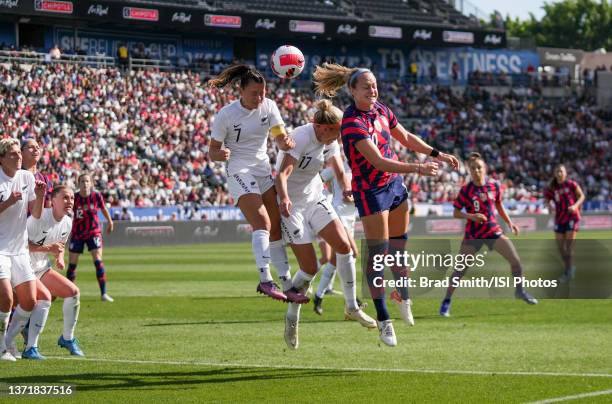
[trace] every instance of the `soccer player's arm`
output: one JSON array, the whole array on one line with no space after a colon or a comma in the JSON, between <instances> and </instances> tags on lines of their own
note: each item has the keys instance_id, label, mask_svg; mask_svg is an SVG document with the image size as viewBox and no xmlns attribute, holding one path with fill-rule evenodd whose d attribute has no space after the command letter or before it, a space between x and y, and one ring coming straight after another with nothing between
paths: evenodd
<instances>
[{"instance_id":1,"label":"soccer player's arm","mask_svg":"<svg viewBox=\"0 0 612 404\"><path fill-rule=\"evenodd\" d=\"M356 149L362 154L364 158L378 170L380 171L398 173L410 173L419 171L419 164L413 163L405 163L395 160L383 157L379 150L369 138L364 140L356 140L355 145Z\"/></svg>"},{"instance_id":2,"label":"soccer player's arm","mask_svg":"<svg viewBox=\"0 0 612 404\"><path fill-rule=\"evenodd\" d=\"M553 213L555 209L555 207L553 201L553 194L550 188L546 188L544 192L544 199L545 203L549 210L549 213Z\"/></svg>"},{"instance_id":3,"label":"soccer player's arm","mask_svg":"<svg viewBox=\"0 0 612 404\"><path fill-rule=\"evenodd\" d=\"M291 211L292 203L288 195L287 186L287 182L288 178L294 170L297 159L289 153L285 153L275 180L275 186L280 203L279 204L280 213L285 217L290 217Z\"/></svg>"},{"instance_id":4,"label":"soccer player's arm","mask_svg":"<svg viewBox=\"0 0 612 404\"><path fill-rule=\"evenodd\" d=\"M418 136L406 130L397 120L397 119L391 110L387 108L387 110L389 125L392 137L399 141L403 146L413 151L430 156L434 148L426 143ZM454 169L458 169L459 165L459 161L455 156L440 152L435 158L438 160L450 164Z\"/></svg>"},{"instance_id":5,"label":"soccer player's arm","mask_svg":"<svg viewBox=\"0 0 612 404\"><path fill-rule=\"evenodd\" d=\"M47 190L46 183L42 182L36 180L33 174L28 173L28 187L27 192L29 197L28 202L28 207L32 217L39 219L41 216L45 197Z\"/></svg>"},{"instance_id":6,"label":"soccer player's arm","mask_svg":"<svg viewBox=\"0 0 612 404\"><path fill-rule=\"evenodd\" d=\"M470 219L471 215L463 212L463 209L465 205L465 197L463 194L463 190L460 190L456 197L454 202L453 203L454 210L453 213L453 217L459 219Z\"/></svg>"},{"instance_id":7,"label":"soccer player's arm","mask_svg":"<svg viewBox=\"0 0 612 404\"><path fill-rule=\"evenodd\" d=\"M270 120L270 135L275 141L280 150L287 151L295 147L295 141L289 136L287 132L278 107L274 101L270 100L268 102L269 106Z\"/></svg>"},{"instance_id":8,"label":"soccer player's arm","mask_svg":"<svg viewBox=\"0 0 612 404\"><path fill-rule=\"evenodd\" d=\"M339 154L335 154L329 158L329 162L331 167L338 182L341 186L344 201L353 202L353 198L351 186L350 181L344 170L343 162Z\"/></svg>"},{"instance_id":9,"label":"soccer player's arm","mask_svg":"<svg viewBox=\"0 0 612 404\"><path fill-rule=\"evenodd\" d=\"M516 236L519 232L519 228L513 223L503 205L501 198L501 191L500 186L497 182L496 187L496 191L495 206L501 217Z\"/></svg>"},{"instance_id":10,"label":"soccer player's arm","mask_svg":"<svg viewBox=\"0 0 612 404\"><path fill-rule=\"evenodd\" d=\"M225 122L224 115L222 109L214 118L212 123L210 144L209 145L209 156L212 161L225 161L229 160L230 154L230 149L221 149L227 136L227 126Z\"/></svg>"},{"instance_id":11,"label":"soccer player's arm","mask_svg":"<svg viewBox=\"0 0 612 404\"><path fill-rule=\"evenodd\" d=\"M107 221L107 234L110 234L114 229L114 223L110 214L106 206L106 204L102 196L98 193L99 204L103 215Z\"/></svg>"},{"instance_id":12,"label":"soccer player's arm","mask_svg":"<svg viewBox=\"0 0 612 404\"><path fill-rule=\"evenodd\" d=\"M583 191L580 186L576 183L572 181L572 185L574 189L574 192L577 198L577 201L573 204L575 205L570 206L570 210L573 212L578 211L581 207L585 200L585 195Z\"/></svg>"}]
</instances>

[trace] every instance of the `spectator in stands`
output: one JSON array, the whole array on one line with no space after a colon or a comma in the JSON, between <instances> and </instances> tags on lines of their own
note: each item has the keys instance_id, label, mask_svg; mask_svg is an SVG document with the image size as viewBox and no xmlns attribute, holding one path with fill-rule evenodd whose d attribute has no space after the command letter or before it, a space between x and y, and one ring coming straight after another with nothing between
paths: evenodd
<instances>
[{"instance_id":1,"label":"spectator in stands","mask_svg":"<svg viewBox=\"0 0 612 404\"><path fill-rule=\"evenodd\" d=\"M56 44L50 49L49 53L49 57L50 57L52 61L56 61L60 59L62 55L62 53L58 45Z\"/></svg>"},{"instance_id":2,"label":"spectator in stands","mask_svg":"<svg viewBox=\"0 0 612 404\"><path fill-rule=\"evenodd\" d=\"M437 83L437 73L438 75L436 63L432 61L429 67L429 75L431 83Z\"/></svg>"},{"instance_id":3,"label":"spectator in stands","mask_svg":"<svg viewBox=\"0 0 612 404\"><path fill-rule=\"evenodd\" d=\"M125 67L128 65L129 61L129 50L125 43L120 43L117 49L117 55L118 61L121 66Z\"/></svg>"}]
</instances>

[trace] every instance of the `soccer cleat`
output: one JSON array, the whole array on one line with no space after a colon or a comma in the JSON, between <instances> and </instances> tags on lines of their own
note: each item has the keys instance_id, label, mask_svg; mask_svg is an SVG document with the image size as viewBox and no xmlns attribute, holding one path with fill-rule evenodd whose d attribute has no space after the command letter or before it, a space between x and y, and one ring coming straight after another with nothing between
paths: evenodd
<instances>
[{"instance_id":1,"label":"soccer cleat","mask_svg":"<svg viewBox=\"0 0 612 404\"><path fill-rule=\"evenodd\" d=\"M286 297L286 301L298 304L307 304L310 300L308 297L301 293L296 289L295 288L291 288L291 289L284 291L284 293Z\"/></svg>"},{"instance_id":2,"label":"soccer cleat","mask_svg":"<svg viewBox=\"0 0 612 404\"><path fill-rule=\"evenodd\" d=\"M324 294L327 295L333 296L334 295L339 295L337 296L343 295L343 293L332 288L330 288L325 290Z\"/></svg>"},{"instance_id":3,"label":"soccer cleat","mask_svg":"<svg viewBox=\"0 0 612 404\"><path fill-rule=\"evenodd\" d=\"M7 350L13 357L17 359L21 359L22 355L20 351L17 348L14 343L12 345L8 346L7 345Z\"/></svg>"},{"instance_id":4,"label":"soccer cleat","mask_svg":"<svg viewBox=\"0 0 612 404\"><path fill-rule=\"evenodd\" d=\"M558 280L561 283L567 283L574 279L575 277L575 271L576 271L575 267L573 267L569 269L571 270L566 270L564 273Z\"/></svg>"},{"instance_id":5,"label":"soccer cleat","mask_svg":"<svg viewBox=\"0 0 612 404\"><path fill-rule=\"evenodd\" d=\"M266 282L260 282L257 287L256 292L260 293L270 297L275 300L286 301L288 297L283 293L282 293L276 284L271 281Z\"/></svg>"},{"instance_id":6,"label":"soccer cleat","mask_svg":"<svg viewBox=\"0 0 612 404\"><path fill-rule=\"evenodd\" d=\"M408 300L402 300L399 304L400 313L401 317L405 323L411 326L415 326L415 323L411 308L411 299L406 299Z\"/></svg>"},{"instance_id":7,"label":"soccer cleat","mask_svg":"<svg viewBox=\"0 0 612 404\"><path fill-rule=\"evenodd\" d=\"M45 360L47 358L42 355L39 352L37 347L31 347L23 351L22 356L23 359L41 360Z\"/></svg>"},{"instance_id":8,"label":"soccer cleat","mask_svg":"<svg viewBox=\"0 0 612 404\"><path fill-rule=\"evenodd\" d=\"M65 348L69 351L71 355L78 356L85 356L76 338L71 339L73 340L68 340L64 339L63 335L59 337L58 342L58 346Z\"/></svg>"},{"instance_id":9,"label":"soccer cleat","mask_svg":"<svg viewBox=\"0 0 612 404\"><path fill-rule=\"evenodd\" d=\"M10 361L15 362L16 360L16 358L8 351L6 350L2 352L0 356L0 360L6 361Z\"/></svg>"},{"instance_id":10,"label":"soccer cleat","mask_svg":"<svg viewBox=\"0 0 612 404\"><path fill-rule=\"evenodd\" d=\"M323 299L315 295L314 300L314 306L313 308L315 313L319 315L323 315L322 302Z\"/></svg>"},{"instance_id":11,"label":"soccer cleat","mask_svg":"<svg viewBox=\"0 0 612 404\"><path fill-rule=\"evenodd\" d=\"M378 323L378 327L380 332L380 340L385 344L389 346L393 347L397 345L397 341L392 322L391 320L386 320Z\"/></svg>"},{"instance_id":12,"label":"soccer cleat","mask_svg":"<svg viewBox=\"0 0 612 404\"><path fill-rule=\"evenodd\" d=\"M114 299L110 296L108 294L104 294L101 296L101 300L104 302L114 302Z\"/></svg>"},{"instance_id":13,"label":"soccer cleat","mask_svg":"<svg viewBox=\"0 0 612 404\"><path fill-rule=\"evenodd\" d=\"M345 320L349 320L356 321L361 325L369 329L378 327L376 321L360 309L350 311L345 309Z\"/></svg>"},{"instance_id":14,"label":"soccer cleat","mask_svg":"<svg viewBox=\"0 0 612 404\"><path fill-rule=\"evenodd\" d=\"M285 323L285 327L284 338L286 343L289 348L293 349L297 349L299 345L298 334L298 320L291 320L286 316Z\"/></svg>"},{"instance_id":15,"label":"soccer cleat","mask_svg":"<svg viewBox=\"0 0 612 404\"><path fill-rule=\"evenodd\" d=\"M538 304L538 300L525 291L521 291L517 290L515 293L515 297L522 300L531 305L533 305Z\"/></svg>"},{"instance_id":16,"label":"soccer cleat","mask_svg":"<svg viewBox=\"0 0 612 404\"><path fill-rule=\"evenodd\" d=\"M451 300L449 299L444 299L440 307L439 314L444 317L450 317L450 310Z\"/></svg>"},{"instance_id":17,"label":"soccer cleat","mask_svg":"<svg viewBox=\"0 0 612 404\"><path fill-rule=\"evenodd\" d=\"M361 310L363 310L368 307L368 303L366 302L361 301L359 298L356 298L356 299L358 306Z\"/></svg>"}]
</instances>

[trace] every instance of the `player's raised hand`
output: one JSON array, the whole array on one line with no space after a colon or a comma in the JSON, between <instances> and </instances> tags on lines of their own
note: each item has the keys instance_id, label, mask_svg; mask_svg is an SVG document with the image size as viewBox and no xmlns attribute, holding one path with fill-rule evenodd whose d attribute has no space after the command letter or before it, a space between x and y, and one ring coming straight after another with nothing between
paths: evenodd
<instances>
[{"instance_id":1,"label":"player's raised hand","mask_svg":"<svg viewBox=\"0 0 612 404\"><path fill-rule=\"evenodd\" d=\"M344 190L343 193L343 201L349 203L354 203L354 197L351 189L348 190Z\"/></svg>"},{"instance_id":2,"label":"player's raised hand","mask_svg":"<svg viewBox=\"0 0 612 404\"><path fill-rule=\"evenodd\" d=\"M64 244L62 243L55 243L48 246L49 252L51 254L57 257L62 256L63 258L64 248Z\"/></svg>"},{"instance_id":3,"label":"player's raised hand","mask_svg":"<svg viewBox=\"0 0 612 404\"><path fill-rule=\"evenodd\" d=\"M288 135L286 133L285 135L277 137L277 144L280 150L287 151L294 148L295 146L295 140Z\"/></svg>"},{"instance_id":4,"label":"player's raised hand","mask_svg":"<svg viewBox=\"0 0 612 404\"><path fill-rule=\"evenodd\" d=\"M487 221L487 217L484 214L480 213L475 213L477 214L472 214L469 216L469 220L471 220L477 223L482 223Z\"/></svg>"},{"instance_id":5,"label":"player's raised hand","mask_svg":"<svg viewBox=\"0 0 612 404\"><path fill-rule=\"evenodd\" d=\"M283 216L287 218L290 216L290 212L292 207L292 203L290 199L286 198L282 200L281 201L279 205L280 211Z\"/></svg>"},{"instance_id":6,"label":"player's raised hand","mask_svg":"<svg viewBox=\"0 0 612 404\"><path fill-rule=\"evenodd\" d=\"M455 156L448 154L444 153L440 153L437 158L438 161L444 162L448 164L454 169L458 169L459 165L459 161Z\"/></svg>"},{"instance_id":7,"label":"player's raised hand","mask_svg":"<svg viewBox=\"0 0 612 404\"><path fill-rule=\"evenodd\" d=\"M47 185L45 182L41 181L36 181L34 190L37 198L44 198L45 194L47 190Z\"/></svg>"},{"instance_id":8,"label":"player's raised hand","mask_svg":"<svg viewBox=\"0 0 612 404\"><path fill-rule=\"evenodd\" d=\"M107 225L107 234L111 234L109 233L113 232L114 228L114 224L112 220L110 220Z\"/></svg>"},{"instance_id":9,"label":"player's raised hand","mask_svg":"<svg viewBox=\"0 0 612 404\"><path fill-rule=\"evenodd\" d=\"M421 164L419 167L419 173L420 175L429 176L433 176L437 175L439 166L437 162L426 162L428 163Z\"/></svg>"},{"instance_id":10,"label":"player's raised hand","mask_svg":"<svg viewBox=\"0 0 612 404\"><path fill-rule=\"evenodd\" d=\"M7 202L9 206L11 206L22 199L22 193L18 191L13 191L10 195L6 202Z\"/></svg>"}]
</instances>

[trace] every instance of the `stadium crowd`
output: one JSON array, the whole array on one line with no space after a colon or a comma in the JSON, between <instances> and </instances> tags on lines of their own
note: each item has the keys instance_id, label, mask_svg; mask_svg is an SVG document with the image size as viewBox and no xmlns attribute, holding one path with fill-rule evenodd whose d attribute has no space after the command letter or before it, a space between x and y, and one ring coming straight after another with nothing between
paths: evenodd
<instances>
[{"instance_id":1,"label":"stadium crowd","mask_svg":"<svg viewBox=\"0 0 612 404\"><path fill-rule=\"evenodd\" d=\"M216 111L238 95L234 91L211 89L206 84L206 77L194 72L123 71L116 68L99 68L62 64L18 65L2 64L0 68L0 133L5 136L38 138L44 150L40 170L50 176L53 181L75 186L78 172L85 170L91 172L97 186L112 206L148 207L192 203L197 206L220 206L234 204L226 190L223 166L209 161L207 154L211 120ZM591 100L575 97L554 101L543 99L535 92L529 96L492 96L476 87L468 87L463 94L455 94L447 87L394 82L379 83L381 98L401 117L405 126L442 150L453 151L462 157L475 150L482 152L504 187L504 199L533 202L539 199L556 163L564 162L575 179L582 184L589 200L609 200L612 179L610 146L612 117L610 111L599 110ZM314 101L312 89L291 87L287 83L270 82L268 95L275 100L287 125L293 127L307 123ZM410 175L405 178L416 202L444 202L452 200L455 193L464 182L467 172L463 167L458 173L442 172L439 178L426 178ZM396 145L401 158L415 159L407 155ZM349 97L339 97L338 104L345 104ZM270 143L269 153L274 160L275 151Z\"/></svg>"}]
</instances>

